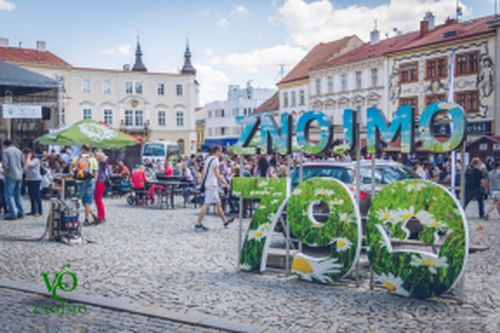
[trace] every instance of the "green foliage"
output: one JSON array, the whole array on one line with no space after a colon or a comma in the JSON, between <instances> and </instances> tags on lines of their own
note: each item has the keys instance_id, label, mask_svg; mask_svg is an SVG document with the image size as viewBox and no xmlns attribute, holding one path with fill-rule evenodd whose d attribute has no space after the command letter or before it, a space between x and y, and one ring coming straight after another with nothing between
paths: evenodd
<instances>
[{"instance_id":1,"label":"green foliage","mask_svg":"<svg viewBox=\"0 0 500 333\"><path fill-rule=\"evenodd\" d=\"M376 196L371 205L365 230L370 264L375 274L382 275L393 274L402 279L403 283L402 287L408 292L410 297L423 299L439 295L451 288L463 269L466 252L466 221L463 221L460 209L447 190L430 182L419 180L406 180L397 182L387 186ZM438 221L441 226L435 227L420 221L424 228L419 234L419 240L428 246L434 244L437 232L445 233L446 238L439 250L438 264L433 269L431 264L419 266L411 263L422 256L417 253L400 252L390 253L387 249L377 225L381 226L390 231L388 235L390 239L407 239L407 234L404 227L403 212L413 211L413 217L420 216L429 216L434 217L428 221ZM384 211L389 211L393 217L390 221L385 220L380 217Z\"/></svg>"}]
</instances>

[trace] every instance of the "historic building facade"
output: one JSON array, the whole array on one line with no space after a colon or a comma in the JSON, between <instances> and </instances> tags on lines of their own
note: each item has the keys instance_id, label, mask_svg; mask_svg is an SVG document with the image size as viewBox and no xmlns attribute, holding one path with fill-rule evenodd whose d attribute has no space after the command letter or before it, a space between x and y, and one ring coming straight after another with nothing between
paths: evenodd
<instances>
[{"instance_id":1,"label":"historic building facade","mask_svg":"<svg viewBox=\"0 0 500 333\"><path fill-rule=\"evenodd\" d=\"M179 73L149 72L143 62L141 47L138 40L135 55L135 61L132 67L126 65L120 70L74 67L45 49L45 43L37 42L37 49L24 49L0 45L0 60L11 62L49 77L57 78L63 86L64 91L63 104L63 115L60 120L61 125L68 125L85 118L90 118L105 122L111 126L131 134L141 136L145 140L166 140L179 143L179 147L185 147L183 154L196 152L195 108L199 105L199 85L196 79L196 70L191 63L191 54L188 44L184 54L184 65Z\"/></svg>"},{"instance_id":2,"label":"historic building facade","mask_svg":"<svg viewBox=\"0 0 500 333\"><path fill-rule=\"evenodd\" d=\"M487 23L493 17L483 17L473 20L461 22L450 19L442 25L434 26L433 21L425 20L421 22L421 27L418 38L389 54L389 71L388 75L389 95L389 112L394 113L400 104L408 104L415 107L417 115L421 113L426 105L434 101L451 99L463 107L466 112L468 120L468 135L472 139L481 135L487 135L498 134L500 130L495 124L498 114L498 110L495 106L495 83L496 43L496 30ZM439 133L446 134L450 130L444 127L434 129Z\"/></svg>"}]
</instances>

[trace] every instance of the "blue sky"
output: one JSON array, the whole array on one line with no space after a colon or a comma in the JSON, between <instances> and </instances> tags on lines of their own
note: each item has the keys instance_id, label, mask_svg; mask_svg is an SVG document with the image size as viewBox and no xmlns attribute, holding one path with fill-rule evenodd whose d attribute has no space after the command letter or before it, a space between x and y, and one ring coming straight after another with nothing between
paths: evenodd
<instances>
[{"instance_id":1,"label":"blue sky","mask_svg":"<svg viewBox=\"0 0 500 333\"><path fill-rule=\"evenodd\" d=\"M0 0L0 36L9 38L12 46L22 42L22 47L34 47L36 40L45 40L50 50L75 66L119 68L124 64L133 62L133 54L138 29L144 56L144 62L150 71L175 71L181 64L186 37L189 37L194 63L198 70L201 87L201 103L224 98L228 84L245 84L247 80L252 80L254 86L271 87L279 80L279 65L284 64L287 71L317 42L332 40L354 32L365 41L376 19L382 33L391 33L393 26L405 31L418 28L418 23L426 10L433 10L438 24L448 16L453 15L456 0L355 0L315 1L292 0L244 1L174 1L144 0L140 1L54 0ZM465 0L460 3L464 8L464 19L493 14L493 0Z\"/></svg>"}]
</instances>

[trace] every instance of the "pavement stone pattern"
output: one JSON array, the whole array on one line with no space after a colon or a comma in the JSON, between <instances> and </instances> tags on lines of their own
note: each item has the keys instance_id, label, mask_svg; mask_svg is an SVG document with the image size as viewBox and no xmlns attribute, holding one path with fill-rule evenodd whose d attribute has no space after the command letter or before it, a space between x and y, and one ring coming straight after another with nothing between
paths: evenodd
<instances>
[{"instance_id":1,"label":"pavement stone pattern","mask_svg":"<svg viewBox=\"0 0 500 333\"><path fill-rule=\"evenodd\" d=\"M406 330L424 332L500 332L500 264L500 219L496 216L487 221L471 218L477 215L477 204L473 201L468 208L471 243L490 246L488 251L471 254L467 268L465 288L465 303L461 305L455 300L444 298L427 301L412 300L390 295L381 289L369 290L368 271L362 270L361 287L351 285L325 286L303 282L292 276L267 272L263 274L239 273L236 268L237 258L238 222L225 229L215 215L207 217L206 226L210 228L209 232L194 233L193 229L197 215L197 210L180 206L175 210L162 210L128 206L123 198L105 200L108 222L98 226L86 227L84 231L87 238L95 242L80 246L68 246L53 242L12 242L0 241L0 278L43 285L41 271L58 272L64 264L69 263L79 279L79 292L102 297L122 298L135 304L160 307L168 310L182 312L193 311L264 328L266 332L400 332ZM44 219L39 217L15 221L0 221L0 235L41 236L45 226ZM134 324L124 321L131 316L115 314L113 327L136 332ZM19 325L30 321L29 317L15 315L13 320ZM5 307L4 297L0 297L0 306ZM478 225L483 225L484 232L478 232ZM244 230L249 225L245 219Z\"/></svg>"},{"instance_id":2,"label":"pavement stone pattern","mask_svg":"<svg viewBox=\"0 0 500 333\"><path fill-rule=\"evenodd\" d=\"M87 313L83 314L79 313L73 314L44 313L43 310L33 314L34 305L53 305L54 303L50 297L35 294L0 288L0 320L2 324L0 332L18 333L25 332L35 333L40 332L101 332L105 333L112 332L132 332L151 333L155 332L210 333L223 332L218 330L199 327L184 324L140 315L120 312L94 306L86 305Z\"/></svg>"}]
</instances>

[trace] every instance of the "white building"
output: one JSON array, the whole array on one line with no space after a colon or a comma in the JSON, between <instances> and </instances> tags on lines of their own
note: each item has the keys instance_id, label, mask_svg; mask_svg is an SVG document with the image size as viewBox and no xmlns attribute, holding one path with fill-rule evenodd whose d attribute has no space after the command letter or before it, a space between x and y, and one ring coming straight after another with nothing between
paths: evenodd
<instances>
[{"instance_id":1,"label":"white building","mask_svg":"<svg viewBox=\"0 0 500 333\"><path fill-rule=\"evenodd\" d=\"M254 113L256 108L273 95L274 90L263 88L253 88L248 81L246 88L241 88L237 85L229 85L227 100L223 101L216 101L205 105L204 110L206 118L205 125L205 145L210 145L217 144L223 146L231 145L236 142L241 133L241 129L234 119L238 115L248 115Z\"/></svg>"},{"instance_id":2,"label":"white building","mask_svg":"<svg viewBox=\"0 0 500 333\"><path fill-rule=\"evenodd\" d=\"M6 39L2 39L0 45L0 60L10 62L41 74L60 79L64 87L63 114L59 125L68 125L86 118L92 118L106 123L129 134L141 136L145 140L165 140L177 142L185 154L194 153L196 148L195 109L199 103L199 85L196 79L196 71L191 62L191 53L187 45L184 55L184 64L180 73L148 72L142 61L142 51L138 40L135 56L135 62L131 69L127 64L121 69L108 69L75 67L48 51L44 42L37 42L37 49L26 49L8 46Z\"/></svg>"}]
</instances>

